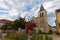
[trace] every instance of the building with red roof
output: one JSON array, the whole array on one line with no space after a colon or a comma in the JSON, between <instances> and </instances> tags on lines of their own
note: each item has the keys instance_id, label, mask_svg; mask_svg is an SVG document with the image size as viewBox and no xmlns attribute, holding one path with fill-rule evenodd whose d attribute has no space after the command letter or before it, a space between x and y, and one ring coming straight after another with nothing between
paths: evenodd
<instances>
[{"instance_id":1,"label":"building with red roof","mask_svg":"<svg viewBox=\"0 0 60 40\"><path fill-rule=\"evenodd\" d=\"M4 19L0 20L0 26L4 25L6 23L12 22L12 21Z\"/></svg>"}]
</instances>

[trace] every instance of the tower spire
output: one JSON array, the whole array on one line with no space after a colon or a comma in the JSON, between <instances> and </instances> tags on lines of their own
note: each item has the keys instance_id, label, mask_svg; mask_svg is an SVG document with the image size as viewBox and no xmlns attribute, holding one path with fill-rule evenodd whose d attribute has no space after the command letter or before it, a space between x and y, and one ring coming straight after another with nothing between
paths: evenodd
<instances>
[{"instance_id":1,"label":"tower spire","mask_svg":"<svg viewBox=\"0 0 60 40\"><path fill-rule=\"evenodd\" d=\"M45 10L42 4L41 3L40 11L44 11Z\"/></svg>"}]
</instances>

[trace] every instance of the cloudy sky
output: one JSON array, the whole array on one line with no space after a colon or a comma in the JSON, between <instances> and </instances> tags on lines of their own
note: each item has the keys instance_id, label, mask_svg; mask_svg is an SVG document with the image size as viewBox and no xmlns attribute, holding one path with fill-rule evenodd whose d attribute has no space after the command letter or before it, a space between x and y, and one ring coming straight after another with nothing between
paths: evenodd
<instances>
[{"instance_id":1,"label":"cloudy sky","mask_svg":"<svg viewBox=\"0 0 60 40\"><path fill-rule=\"evenodd\" d=\"M55 20L56 18L55 13L56 15L55 10L60 8L60 4L59 6L60 2L60 0L0 0L0 19L4 19L13 20L17 19L17 18L26 16L25 20L26 19L27 20L32 18L32 16L36 16L34 17L38 16L38 11L40 10L40 6L42 3L47 12L48 20L48 24L52 26L56 25L55 24Z\"/></svg>"}]
</instances>

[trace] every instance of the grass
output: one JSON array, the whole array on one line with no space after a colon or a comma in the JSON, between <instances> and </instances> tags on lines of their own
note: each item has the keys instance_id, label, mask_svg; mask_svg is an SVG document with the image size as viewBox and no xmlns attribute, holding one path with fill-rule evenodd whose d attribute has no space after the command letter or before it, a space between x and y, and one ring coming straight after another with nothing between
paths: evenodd
<instances>
[{"instance_id":1,"label":"grass","mask_svg":"<svg viewBox=\"0 0 60 40\"><path fill-rule=\"evenodd\" d=\"M32 33L33 40L44 40L42 33L41 35L39 34L34 33L33 35Z\"/></svg>"},{"instance_id":2,"label":"grass","mask_svg":"<svg viewBox=\"0 0 60 40\"><path fill-rule=\"evenodd\" d=\"M39 34L34 33L32 34L33 40L52 40L52 37L47 36L49 35Z\"/></svg>"},{"instance_id":3,"label":"grass","mask_svg":"<svg viewBox=\"0 0 60 40\"><path fill-rule=\"evenodd\" d=\"M25 34L17 34L14 32L10 32L12 33L7 33L7 37L6 35L4 40L28 40L27 35ZM32 40L52 40L52 37L50 37L47 35L40 34L36 33L32 33Z\"/></svg>"}]
</instances>

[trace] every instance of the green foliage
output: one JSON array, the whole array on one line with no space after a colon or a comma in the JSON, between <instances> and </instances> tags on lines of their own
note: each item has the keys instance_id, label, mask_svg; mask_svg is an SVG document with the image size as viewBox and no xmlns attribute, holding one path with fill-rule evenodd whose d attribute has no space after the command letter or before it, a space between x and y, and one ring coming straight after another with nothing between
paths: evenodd
<instances>
[{"instance_id":1,"label":"green foliage","mask_svg":"<svg viewBox=\"0 0 60 40\"><path fill-rule=\"evenodd\" d=\"M52 37L50 37L46 35L45 36L45 40L52 40Z\"/></svg>"},{"instance_id":2,"label":"green foliage","mask_svg":"<svg viewBox=\"0 0 60 40\"><path fill-rule=\"evenodd\" d=\"M52 40L52 37L50 37L47 35L40 34L34 33L32 35L33 40Z\"/></svg>"},{"instance_id":3,"label":"green foliage","mask_svg":"<svg viewBox=\"0 0 60 40\"><path fill-rule=\"evenodd\" d=\"M7 36L6 37L5 36L6 40L27 40L27 35L23 34L20 34L22 35L15 33L17 32L7 32Z\"/></svg>"},{"instance_id":4,"label":"green foliage","mask_svg":"<svg viewBox=\"0 0 60 40\"><path fill-rule=\"evenodd\" d=\"M15 40L27 40L27 36L25 35L20 35L16 36Z\"/></svg>"},{"instance_id":5,"label":"green foliage","mask_svg":"<svg viewBox=\"0 0 60 40\"><path fill-rule=\"evenodd\" d=\"M32 34L32 39L35 40L39 40L39 35L35 33Z\"/></svg>"},{"instance_id":6,"label":"green foliage","mask_svg":"<svg viewBox=\"0 0 60 40\"><path fill-rule=\"evenodd\" d=\"M35 33L35 34L32 35L33 39L34 40L44 40L42 33L41 35Z\"/></svg>"},{"instance_id":7,"label":"green foliage","mask_svg":"<svg viewBox=\"0 0 60 40\"><path fill-rule=\"evenodd\" d=\"M10 23L6 23L2 26L1 27L2 30L6 30L10 27L12 26L12 22L8 22Z\"/></svg>"},{"instance_id":8,"label":"green foliage","mask_svg":"<svg viewBox=\"0 0 60 40\"><path fill-rule=\"evenodd\" d=\"M20 19L16 19L13 23L13 29L17 30L19 28L25 29L26 23L25 19L23 18L18 18Z\"/></svg>"},{"instance_id":9,"label":"green foliage","mask_svg":"<svg viewBox=\"0 0 60 40\"><path fill-rule=\"evenodd\" d=\"M6 30L7 28L6 24L5 26L4 24L1 28L2 30Z\"/></svg>"},{"instance_id":10,"label":"green foliage","mask_svg":"<svg viewBox=\"0 0 60 40\"><path fill-rule=\"evenodd\" d=\"M26 23L25 19L24 18L21 18L17 19L14 21L13 22L5 23L6 24L1 27L2 30L7 30L5 29L11 28L15 30L19 30L17 29L20 28L25 29Z\"/></svg>"},{"instance_id":11,"label":"green foliage","mask_svg":"<svg viewBox=\"0 0 60 40\"><path fill-rule=\"evenodd\" d=\"M42 33L40 36L40 40L44 40Z\"/></svg>"},{"instance_id":12,"label":"green foliage","mask_svg":"<svg viewBox=\"0 0 60 40\"><path fill-rule=\"evenodd\" d=\"M8 32L6 37L7 39L5 40L27 40L28 39L26 34L18 34L14 32ZM52 37L51 37L47 35L46 35L35 33L30 34L32 35L32 40L52 40Z\"/></svg>"}]
</instances>

